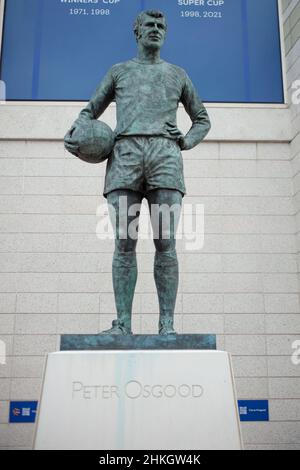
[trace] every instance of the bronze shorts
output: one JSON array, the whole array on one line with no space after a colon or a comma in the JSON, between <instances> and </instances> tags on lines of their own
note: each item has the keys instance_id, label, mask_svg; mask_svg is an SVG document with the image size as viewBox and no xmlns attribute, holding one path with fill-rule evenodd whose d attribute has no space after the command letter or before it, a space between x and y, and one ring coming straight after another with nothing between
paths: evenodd
<instances>
[{"instance_id":1,"label":"bronze shorts","mask_svg":"<svg viewBox=\"0 0 300 470\"><path fill-rule=\"evenodd\" d=\"M116 189L129 189L140 192L144 195L150 190L162 188L179 190L184 195L186 191L184 180L183 167L183 161L180 147L176 141L165 137L153 136L130 136L123 137L116 141L114 149L107 162L104 190L103 194L106 198L108 193Z\"/></svg>"}]
</instances>

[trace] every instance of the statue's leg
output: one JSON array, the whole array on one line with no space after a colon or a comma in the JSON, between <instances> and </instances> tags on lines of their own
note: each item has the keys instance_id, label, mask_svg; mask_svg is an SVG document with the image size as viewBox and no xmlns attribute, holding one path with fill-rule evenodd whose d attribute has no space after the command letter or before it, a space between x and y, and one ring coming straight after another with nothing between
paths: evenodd
<instances>
[{"instance_id":1,"label":"statue's leg","mask_svg":"<svg viewBox=\"0 0 300 470\"><path fill-rule=\"evenodd\" d=\"M138 222L142 197L141 193L129 190L114 190L108 194L107 198L111 220L114 229L115 239L115 249L113 257L112 269L113 285L117 315L117 320L113 321L112 328L101 333L104 334L132 334L131 327L132 306L137 276L136 247L137 242ZM130 215L128 213L128 208L131 208Z\"/></svg>"},{"instance_id":2,"label":"statue's leg","mask_svg":"<svg viewBox=\"0 0 300 470\"><path fill-rule=\"evenodd\" d=\"M154 277L158 294L159 306L159 334L165 335L175 333L173 326L174 318L174 312L177 294L179 273L176 249L176 241L175 237L180 215L182 200L182 195L179 191L170 189L157 189L149 191L147 195L156 250L154 262Z\"/></svg>"}]
</instances>

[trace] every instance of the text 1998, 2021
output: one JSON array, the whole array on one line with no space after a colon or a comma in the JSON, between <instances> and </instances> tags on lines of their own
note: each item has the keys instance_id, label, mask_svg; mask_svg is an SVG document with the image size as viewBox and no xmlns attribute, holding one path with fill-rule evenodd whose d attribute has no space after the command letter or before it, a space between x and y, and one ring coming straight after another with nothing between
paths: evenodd
<instances>
[{"instance_id":1,"label":"text 1998, 2021","mask_svg":"<svg viewBox=\"0 0 300 470\"><path fill-rule=\"evenodd\" d=\"M199 11L187 10L185 11L181 11L180 14L181 17L190 18L222 18L222 12L218 11Z\"/></svg>"}]
</instances>

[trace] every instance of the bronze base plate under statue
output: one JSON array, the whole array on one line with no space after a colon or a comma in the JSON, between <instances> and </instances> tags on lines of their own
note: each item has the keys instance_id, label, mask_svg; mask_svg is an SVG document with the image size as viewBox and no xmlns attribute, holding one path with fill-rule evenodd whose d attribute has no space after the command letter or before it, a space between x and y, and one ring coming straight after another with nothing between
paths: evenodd
<instances>
[{"instance_id":1,"label":"bronze base plate under statue","mask_svg":"<svg viewBox=\"0 0 300 470\"><path fill-rule=\"evenodd\" d=\"M109 335L67 334L61 336L60 351L85 350L116 350L140 349L144 350L151 349L173 349L184 350L189 349L216 350L216 335L212 334L189 334L163 335L140 334L134 335Z\"/></svg>"}]
</instances>

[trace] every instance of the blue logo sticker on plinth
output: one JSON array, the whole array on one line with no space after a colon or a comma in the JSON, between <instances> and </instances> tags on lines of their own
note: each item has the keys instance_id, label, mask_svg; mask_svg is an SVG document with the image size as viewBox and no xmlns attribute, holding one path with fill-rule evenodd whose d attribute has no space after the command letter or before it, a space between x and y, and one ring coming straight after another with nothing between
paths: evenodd
<instances>
[{"instance_id":1,"label":"blue logo sticker on plinth","mask_svg":"<svg viewBox=\"0 0 300 470\"><path fill-rule=\"evenodd\" d=\"M35 421L37 411L38 401L11 401L10 404L9 423L34 423Z\"/></svg>"},{"instance_id":2,"label":"blue logo sticker on plinth","mask_svg":"<svg viewBox=\"0 0 300 470\"><path fill-rule=\"evenodd\" d=\"M269 409L268 400L238 400L238 406L240 418L240 421L269 421Z\"/></svg>"}]
</instances>

